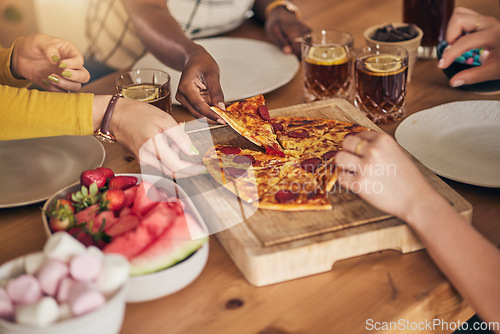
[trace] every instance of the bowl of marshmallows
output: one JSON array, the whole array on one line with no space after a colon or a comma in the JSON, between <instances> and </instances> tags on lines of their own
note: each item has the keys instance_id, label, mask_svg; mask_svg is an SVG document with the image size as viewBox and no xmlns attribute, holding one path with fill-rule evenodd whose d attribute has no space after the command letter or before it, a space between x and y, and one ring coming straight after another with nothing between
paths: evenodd
<instances>
[{"instance_id":1,"label":"bowl of marshmallows","mask_svg":"<svg viewBox=\"0 0 500 334\"><path fill-rule=\"evenodd\" d=\"M25 255L7 262L0 267L0 333L31 334L78 334L119 333L124 315L126 299L126 285L129 275L129 263L123 256L116 254L105 254L95 247L87 247L65 232L57 232L48 239L42 251Z\"/></svg>"}]
</instances>

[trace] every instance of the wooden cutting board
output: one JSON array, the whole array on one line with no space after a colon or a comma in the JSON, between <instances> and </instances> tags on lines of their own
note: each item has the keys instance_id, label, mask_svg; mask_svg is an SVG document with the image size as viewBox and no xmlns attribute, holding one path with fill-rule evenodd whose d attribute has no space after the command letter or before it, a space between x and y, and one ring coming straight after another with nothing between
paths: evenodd
<instances>
[{"instance_id":1,"label":"wooden cutting board","mask_svg":"<svg viewBox=\"0 0 500 334\"><path fill-rule=\"evenodd\" d=\"M404 253L422 249L422 245L405 223L373 207L351 192L337 185L329 195L334 209L326 211L285 212L257 209L240 200L222 187L208 175L178 181L188 193L206 221L212 233L216 233L218 239L249 282L257 287L318 273L330 270L335 261L386 249L395 249ZM270 111L271 117L284 116L321 117L356 123L377 131L383 131L345 99L332 99L273 110ZM234 145L243 148L260 149L227 126L217 126L209 127L194 124L195 128L185 127L195 146L203 153L215 144ZM431 184L467 219L471 221L472 207L445 183L421 164L415 160Z\"/></svg>"}]
</instances>

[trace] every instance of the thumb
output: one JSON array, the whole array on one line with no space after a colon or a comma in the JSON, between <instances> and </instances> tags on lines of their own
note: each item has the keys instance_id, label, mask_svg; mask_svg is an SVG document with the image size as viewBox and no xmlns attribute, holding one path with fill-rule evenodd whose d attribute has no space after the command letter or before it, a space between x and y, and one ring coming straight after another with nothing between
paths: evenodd
<instances>
[{"instance_id":1,"label":"thumb","mask_svg":"<svg viewBox=\"0 0 500 334\"><path fill-rule=\"evenodd\" d=\"M178 125L170 128L164 131L165 135L172 140L179 149L186 154L190 156L199 155L199 151L197 149L193 144L189 136L184 130L185 122Z\"/></svg>"}]
</instances>

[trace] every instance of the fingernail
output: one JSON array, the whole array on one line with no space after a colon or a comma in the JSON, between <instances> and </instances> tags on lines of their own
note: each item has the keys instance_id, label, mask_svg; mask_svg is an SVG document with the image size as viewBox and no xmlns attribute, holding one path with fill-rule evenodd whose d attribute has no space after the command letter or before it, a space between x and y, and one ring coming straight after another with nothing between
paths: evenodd
<instances>
[{"instance_id":1,"label":"fingernail","mask_svg":"<svg viewBox=\"0 0 500 334\"><path fill-rule=\"evenodd\" d=\"M57 77L53 75L49 75L48 78L49 80L55 83L58 83L59 82L59 78L57 78Z\"/></svg>"},{"instance_id":2,"label":"fingernail","mask_svg":"<svg viewBox=\"0 0 500 334\"><path fill-rule=\"evenodd\" d=\"M450 49L451 47L451 45L447 45L443 51L444 52Z\"/></svg>"},{"instance_id":3,"label":"fingernail","mask_svg":"<svg viewBox=\"0 0 500 334\"><path fill-rule=\"evenodd\" d=\"M192 144L191 143L190 152L190 153L194 155L198 155L200 154L196 147Z\"/></svg>"},{"instance_id":4,"label":"fingernail","mask_svg":"<svg viewBox=\"0 0 500 334\"><path fill-rule=\"evenodd\" d=\"M50 82L46 79L42 79L42 83L47 87L50 87L51 86Z\"/></svg>"},{"instance_id":5,"label":"fingernail","mask_svg":"<svg viewBox=\"0 0 500 334\"><path fill-rule=\"evenodd\" d=\"M57 63L61 61L61 58L57 55L53 55L51 58L53 62Z\"/></svg>"},{"instance_id":6,"label":"fingernail","mask_svg":"<svg viewBox=\"0 0 500 334\"><path fill-rule=\"evenodd\" d=\"M184 132L185 128L186 123L184 122L180 122L179 124Z\"/></svg>"},{"instance_id":7,"label":"fingernail","mask_svg":"<svg viewBox=\"0 0 500 334\"><path fill-rule=\"evenodd\" d=\"M61 64L60 62L59 68L64 69L66 69L68 66L68 64L64 62L62 62Z\"/></svg>"},{"instance_id":8,"label":"fingernail","mask_svg":"<svg viewBox=\"0 0 500 334\"><path fill-rule=\"evenodd\" d=\"M226 123L223 119L219 118L218 120L217 118L217 122L223 125L227 124Z\"/></svg>"},{"instance_id":9,"label":"fingernail","mask_svg":"<svg viewBox=\"0 0 500 334\"><path fill-rule=\"evenodd\" d=\"M438 62L438 68L444 68L444 59L440 59Z\"/></svg>"},{"instance_id":10,"label":"fingernail","mask_svg":"<svg viewBox=\"0 0 500 334\"><path fill-rule=\"evenodd\" d=\"M218 106L221 110L225 110L225 104L223 102L219 102L218 105Z\"/></svg>"},{"instance_id":11,"label":"fingernail","mask_svg":"<svg viewBox=\"0 0 500 334\"><path fill-rule=\"evenodd\" d=\"M70 71L66 70L64 71L63 71L61 75L66 78L70 78L72 75L72 73Z\"/></svg>"},{"instance_id":12,"label":"fingernail","mask_svg":"<svg viewBox=\"0 0 500 334\"><path fill-rule=\"evenodd\" d=\"M479 61L482 65L486 60L488 57L490 53L490 51L489 50L485 50L480 54Z\"/></svg>"},{"instance_id":13,"label":"fingernail","mask_svg":"<svg viewBox=\"0 0 500 334\"><path fill-rule=\"evenodd\" d=\"M451 83L452 88L453 87L457 87L461 86L465 84L465 81L463 80L458 80Z\"/></svg>"},{"instance_id":14,"label":"fingernail","mask_svg":"<svg viewBox=\"0 0 500 334\"><path fill-rule=\"evenodd\" d=\"M289 54L293 51L292 50L290 46L284 46L282 50L283 50L284 53Z\"/></svg>"},{"instance_id":15,"label":"fingernail","mask_svg":"<svg viewBox=\"0 0 500 334\"><path fill-rule=\"evenodd\" d=\"M199 175L205 175L209 174L208 170L205 170L201 172L200 171Z\"/></svg>"}]
</instances>

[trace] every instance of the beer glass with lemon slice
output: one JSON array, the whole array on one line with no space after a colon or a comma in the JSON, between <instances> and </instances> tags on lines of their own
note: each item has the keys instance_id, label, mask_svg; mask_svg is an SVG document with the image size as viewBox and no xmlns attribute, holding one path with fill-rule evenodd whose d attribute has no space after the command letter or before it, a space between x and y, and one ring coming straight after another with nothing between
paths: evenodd
<instances>
[{"instance_id":1,"label":"beer glass with lemon slice","mask_svg":"<svg viewBox=\"0 0 500 334\"><path fill-rule=\"evenodd\" d=\"M305 100L309 102L337 97L342 97L349 100L351 95L352 87L352 55L353 39L351 35L342 31L328 30L323 30L319 31L315 31L302 37L302 60L304 79L304 88Z\"/></svg>"},{"instance_id":2,"label":"beer glass with lemon slice","mask_svg":"<svg viewBox=\"0 0 500 334\"><path fill-rule=\"evenodd\" d=\"M399 120L403 118L405 110L407 78L408 72L408 52L403 47L395 46L378 45L376 46L366 46L355 51L355 70L354 68L355 86L354 103L358 109L362 111L375 123L387 123Z\"/></svg>"},{"instance_id":3,"label":"beer glass with lemon slice","mask_svg":"<svg viewBox=\"0 0 500 334\"><path fill-rule=\"evenodd\" d=\"M172 106L170 84L170 78L169 74L163 71L152 69L135 69L118 76L115 80L116 91L121 94L126 98L149 103L169 113L172 113Z\"/></svg>"}]
</instances>

